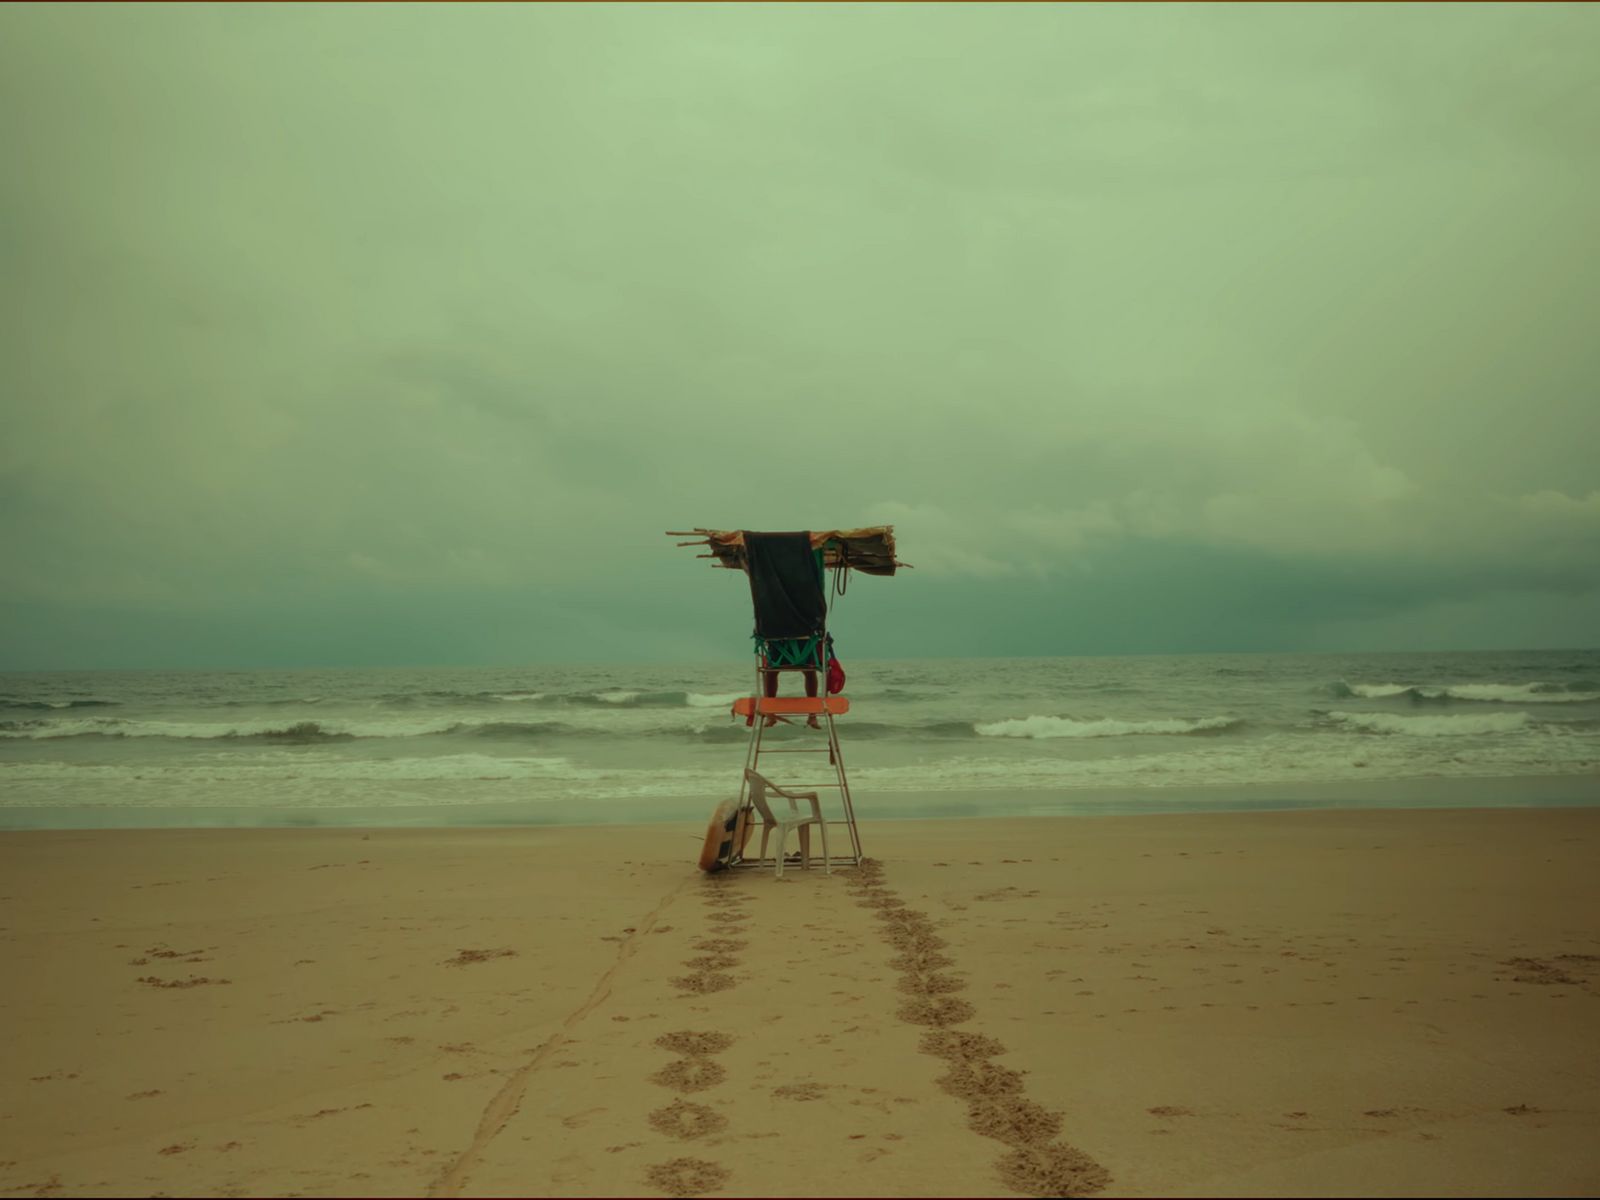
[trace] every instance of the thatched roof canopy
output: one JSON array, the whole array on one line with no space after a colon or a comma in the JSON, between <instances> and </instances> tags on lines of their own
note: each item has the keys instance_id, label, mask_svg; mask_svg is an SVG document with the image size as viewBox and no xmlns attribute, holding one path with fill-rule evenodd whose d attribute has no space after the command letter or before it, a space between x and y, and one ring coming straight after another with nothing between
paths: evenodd
<instances>
[{"instance_id":1,"label":"thatched roof canopy","mask_svg":"<svg viewBox=\"0 0 1600 1200\"><path fill-rule=\"evenodd\" d=\"M911 566L896 559L893 526L876 526L851 529L807 531L813 547L823 549L825 569L844 566L873 575L891 576L898 568ZM678 545L705 545L710 552L698 556L715 559L713 565L731 569L745 569L744 531L721 531L698 528L691 531L669 531L666 536L694 538Z\"/></svg>"}]
</instances>

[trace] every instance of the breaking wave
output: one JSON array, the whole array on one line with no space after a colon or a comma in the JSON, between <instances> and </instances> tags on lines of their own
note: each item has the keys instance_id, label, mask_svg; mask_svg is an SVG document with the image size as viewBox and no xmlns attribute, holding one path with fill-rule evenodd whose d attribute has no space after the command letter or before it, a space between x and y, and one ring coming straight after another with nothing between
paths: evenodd
<instances>
[{"instance_id":1,"label":"breaking wave","mask_svg":"<svg viewBox=\"0 0 1600 1200\"><path fill-rule=\"evenodd\" d=\"M1586 703L1600 700L1600 693L1571 690L1563 685L1537 682L1524 684L1474 683L1434 686L1393 683L1353 684L1339 680L1330 690L1334 696L1341 698L1381 699L1404 698L1417 702L1446 702L1455 701L1522 704L1531 703Z\"/></svg>"},{"instance_id":2,"label":"breaking wave","mask_svg":"<svg viewBox=\"0 0 1600 1200\"><path fill-rule=\"evenodd\" d=\"M730 707L738 699L748 694L742 691L722 694L705 694L689 692L685 694L685 703L691 707Z\"/></svg>"},{"instance_id":3,"label":"breaking wave","mask_svg":"<svg viewBox=\"0 0 1600 1200\"><path fill-rule=\"evenodd\" d=\"M1524 713L1492 713L1444 716L1406 716L1389 713L1356 713L1333 711L1326 714L1326 718L1337 725L1364 733L1429 737L1466 736L1516 732L1529 727L1529 716Z\"/></svg>"},{"instance_id":4,"label":"breaking wave","mask_svg":"<svg viewBox=\"0 0 1600 1200\"><path fill-rule=\"evenodd\" d=\"M538 703L554 706L569 706L611 708L683 707L698 708L730 707L735 699L748 694L744 691L721 693L703 693L679 690L659 691L645 691L633 689L608 689L554 694L539 692L503 693L478 693L466 698L471 701Z\"/></svg>"},{"instance_id":5,"label":"breaking wave","mask_svg":"<svg viewBox=\"0 0 1600 1200\"><path fill-rule=\"evenodd\" d=\"M63 738L146 738L279 744L313 744L369 739L464 735L503 739L536 736L608 736L607 731L579 729L559 722L469 721L445 718L432 721L302 721L284 726L163 721L135 721L103 718L62 721L0 721L0 737L42 740Z\"/></svg>"},{"instance_id":6,"label":"breaking wave","mask_svg":"<svg viewBox=\"0 0 1600 1200\"><path fill-rule=\"evenodd\" d=\"M602 689L604 690L555 693L533 690L484 691L430 691L387 693L377 699L382 706L403 709L451 707L499 707L506 704L599 707L697 706L719 702L719 698L682 691L647 692L633 689Z\"/></svg>"},{"instance_id":7,"label":"breaking wave","mask_svg":"<svg viewBox=\"0 0 1600 1200\"><path fill-rule=\"evenodd\" d=\"M297 758L290 768L269 761L233 761L213 759L202 764L68 764L57 762L11 764L5 768L7 780L28 781L68 780L72 782L99 780L121 785L135 780L160 785L169 802L178 796L165 794L171 784L220 781L272 786L301 780L396 781L487 781L529 779L581 780L588 774L562 757L502 757L478 754L459 754L416 758L379 759ZM389 796L389 803L405 803ZM215 802L208 791L205 800Z\"/></svg>"},{"instance_id":8,"label":"breaking wave","mask_svg":"<svg viewBox=\"0 0 1600 1200\"><path fill-rule=\"evenodd\" d=\"M97 699L74 699L53 701L45 700L24 700L11 697L0 698L0 709L43 711L101 707L113 707L118 705L117 701Z\"/></svg>"},{"instance_id":9,"label":"breaking wave","mask_svg":"<svg viewBox=\"0 0 1600 1200\"><path fill-rule=\"evenodd\" d=\"M502 739L528 737L576 736L594 732L582 730L560 722L552 721L535 721L531 722L462 722L438 731L441 735L463 735Z\"/></svg>"},{"instance_id":10,"label":"breaking wave","mask_svg":"<svg viewBox=\"0 0 1600 1200\"><path fill-rule=\"evenodd\" d=\"M1242 728L1244 722L1237 718L1219 716L1194 720L1172 719L1137 721L1127 721L1108 718L1086 721L1054 716L1031 715L1023 718L976 724L973 728L980 736L1026 738L1091 738L1148 735L1218 734Z\"/></svg>"},{"instance_id":11,"label":"breaking wave","mask_svg":"<svg viewBox=\"0 0 1600 1200\"><path fill-rule=\"evenodd\" d=\"M619 689L607 691L569 694L553 698L555 703L589 706L637 708L656 707L727 708L737 699L750 693L743 691L720 693L702 693L687 691L671 691L651 692Z\"/></svg>"},{"instance_id":12,"label":"breaking wave","mask_svg":"<svg viewBox=\"0 0 1600 1200\"><path fill-rule=\"evenodd\" d=\"M306 720L297 722L219 722L108 718L29 719L0 721L0 739L163 739L224 744L310 745L371 739L470 738L511 742L532 739L661 739L718 744L747 740L750 731L742 719L720 718L716 711L732 694L695 706L705 713L705 719L665 719L652 724L573 723L561 720L463 719L461 714L443 713L433 716ZM1231 717L1133 721L1106 719L1083 721L1047 716L991 722L952 719L901 723L850 719L840 728L853 741L943 741L997 737L1026 738L1094 738L1139 735L1214 735L1241 728L1245 722ZM799 718L780 724L772 737L807 737Z\"/></svg>"},{"instance_id":13,"label":"breaking wave","mask_svg":"<svg viewBox=\"0 0 1600 1200\"><path fill-rule=\"evenodd\" d=\"M229 739L246 739L269 743L308 744L353 740L355 735L347 732L326 729L316 721L303 721L279 729L269 729L247 733L231 733L223 736Z\"/></svg>"}]
</instances>

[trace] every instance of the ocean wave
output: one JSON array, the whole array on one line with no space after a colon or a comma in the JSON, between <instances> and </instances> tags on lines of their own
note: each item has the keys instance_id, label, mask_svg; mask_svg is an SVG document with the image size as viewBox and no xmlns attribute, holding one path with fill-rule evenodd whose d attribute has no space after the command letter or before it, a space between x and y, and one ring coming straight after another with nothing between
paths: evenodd
<instances>
[{"instance_id":1,"label":"ocean wave","mask_svg":"<svg viewBox=\"0 0 1600 1200\"><path fill-rule=\"evenodd\" d=\"M325 697L301 697L297 698L264 699L258 700L227 700L219 702L220 707L233 708L270 708L300 705L316 705L324 702Z\"/></svg>"},{"instance_id":2,"label":"ocean wave","mask_svg":"<svg viewBox=\"0 0 1600 1200\"><path fill-rule=\"evenodd\" d=\"M579 736L601 732L592 730L583 730L561 722L553 721L489 721L485 722L460 722L434 732L444 736L461 735L489 738L512 739L528 737Z\"/></svg>"},{"instance_id":3,"label":"ocean wave","mask_svg":"<svg viewBox=\"0 0 1600 1200\"><path fill-rule=\"evenodd\" d=\"M303 721L281 728L275 728L244 733L232 733L221 736L229 740L253 740L270 743L299 744L313 744L336 741L354 740L356 735L343 731L327 729L315 721Z\"/></svg>"},{"instance_id":4,"label":"ocean wave","mask_svg":"<svg viewBox=\"0 0 1600 1200\"><path fill-rule=\"evenodd\" d=\"M708 744L725 744L744 743L750 736L750 730L741 721L735 723L708 725L694 725L687 730L686 735L692 742ZM660 734L674 734L680 737L686 736L684 730L659 730Z\"/></svg>"},{"instance_id":5,"label":"ocean wave","mask_svg":"<svg viewBox=\"0 0 1600 1200\"><path fill-rule=\"evenodd\" d=\"M1342 680L1330 686L1328 690L1331 695L1339 699L1360 698L1387 698L1412 695L1415 690L1414 685L1400 684L1351 684Z\"/></svg>"},{"instance_id":6,"label":"ocean wave","mask_svg":"<svg viewBox=\"0 0 1600 1200\"><path fill-rule=\"evenodd\" d=\"M655 692L627 689L611 689L601 691L568 693L556 698L557 703L585 707L616 708L679 707L714 707L731 704L736 697L747 693L705 694L676 690Z\"/></svg>"},{"instance_id":7,"label":"ocean wave","mask_svg":"<svg viewBox=\"0 0 1600 1200\"><path fill-rule=\"evenodd\" d=\"M450 714L489 713L514 709L589 709L607 711L649 708L676 709L725 709L748 691L706 692L683 690L602 689L564 692L528 690L488 691L439 690L389 693L365 697L315 695L246 699L235 697L210 699L203 703L186 703L184 717L198 725L231 722L249 719L253 709L265 720L274 720L269 714L297 708L318 708L319 719L342 720L342 714L352 708L381 720L384 711L411 715L424 722ZM14 697L0 698L0 714L13 713L15 719L34 714L91 715L87 710L126 706L120 701L97 699L51 700ZM160 708L136 718L146 723L162 720ZM278 717L285 724L295 723L289 719ZM330 710L339 715L323 718Z\"/></svg>"},{"instance_id":8,"label":"ocean wave","mask_svg":"<svg viewBox=\"0 0 1600 1200\"><path fill-rule=\"evenodd\" d=\"M977 725L971 721L954 720L928 721L906 724L850 720L840 724L842 741L866 740L897 740L902 741L975 739L980 736Z\"/></svg>"},{"instance_id":9,"label":"ocean wave","mask_svg":"<svg viewBox=\"0 0 1600 1200\"><path fill-rule=\"evenodd\" d=\"M29 700L11 697L0 698L0 709L31 711L69 710L82 708L111 707L120 705L118 701L94 699L44 700Z\"/></svg>"},{"instance_id":10,"label":"ocean wave","mask_svg":"<svg viewBox=\"0 0 1600 1200\"><path fill-rule=\"evenodd\" d=\"M121 736L118 727L128 723L115 719L81 719L72 721L30 720L0 720L0 738L40 740L61 737L96 736Z\"/></svg>"},{"instance_id":11,"label":"ocean wave","mask_svg":"<svg viewBox=\"0 0 1600 1200\"><path fill-rule=\"evenodd\" d=\"M514 779L556 779L580 783L592 781L598 773L573 766L563 757L503 757L474 754L385 759L298 759L289 771L278 761L244 762L210 760L192 764L72 764L53 762L6 764L0 768L6 781L61 781L98 780L122 784L132 781L164 784L233 780L254 785L291 783L302 780L386 781L492 781ZM397 803L397 797L384 795L384 803Z\"/></svg>"},{"instance_id":12,"label":"ocean wave","mask_svg":"<svg viewBox=\"0 0 1600 1200\"><path fill-rule=\"evenodd\" d=\"M1529 716L1524 713L1489 713L1456 715L1406 716L1389 713L1357 713L1333 711L1325 714L1328 720L1338 725L1365 733L1427 737L1471 736L1517 732L1530 726Z\"/></svg>"},{"instance_id":13,"label":"ocean wave","mask_svg":"<svg viewBox=\"0 0 1600 1200\"><path fill-rule=\"evenodd\" d=\"M716 710L740 694L708 697L709 703L688 706L651 722L647 713L610 717L580 715L581 710L566 710L572 720L503 719L484 713L472 717L460 711L349 718L329 717L286 722L265 716L255 721L205 721L117 718L32 718L0 720L0 739L167 739L183 742L302 744L364 740L470 737L511 742L528 739L661 739L722 744L742 741L750 735L744 720L725 717ZM952 720L902 723L863 721L851 718L841 724L841 735L850 740L935 740L979 737L973 721ZM801 722L792 719L767 736L783 738L808 736L797 729ZM559 710L537 710L560 716Z\"/></svg>"},{"instance_id":14,"label":"ocean wave","mask_svg":"<svg viewBox=\"0 0 1600 1200\"><path fill-rule=\"evenodd\" d=\"M1416 702L1441 702L1460 701L1485 703L1587 703L1600 700L1600 693L1574 690L1564 685L1538 682L1522 684L1474 683L1432 686L1395 683L1354 684L1339 680L1330 690L1334 696L1341 698L1382 699L1406 698Z\"/></svg>"},{"instance_id":15,"label":"ocean wave","mask_svg":"<svg viewBox=\"0 0 1600 1200\"><path fill-rule=\"evenodd\" d=\"M303 721L281 726L268 724L253 727L222 723L198 723L167 721L136 721L113 718L57 721L0 722L0 737L45 740L75 738L158 738L236 741L253 741L300 744L350 740L368 735L314 721Z\"/></svg>"},{"instance_id":16,"label":"ocean wave","mask_svg":"<svg viewBox=\"0 0 1600 1200\"><path fill-rule=\"evenodd\" d=\"M1533 683L1524 685L1472 684L1455 685L1442 689L1443 694L1450 699L1513 703L1585 703L1600 700L1600 693L1571 691L1554 684Z\"/></svg>"},{"instance_id":17,"label":"ocean wave","mask_svg":"<svg viewBox=\"0 0 1600 1200\"><path fill-rule=\"evenodd\" d=\"M429 702L469 703L474 700L491 696L495 693L481 692L462 692L451 690L420 690L420 691L384 693L375 698L378 703L391 706L406 708Z\"/></svg>"},{"instance_id":18,"label":"ocean wave","mask_svg":"<svg viewBox=\"0 0 1600 1200\"><path fill-rule=\"evenodd\" d=\"M406 709L418 707L462 707L483 706L494 707L509 703L535 703L548 700L548 694L542 691L520 690L491 691L425 690L412 692L385 693L377 697L377 702L384 706Z\"/></svg>"},{"instance_id":19,"label":"ocean wave","mask_svg":"<svg viewBox=\"0 0 1600 1200\"><path fill-rule=\"evenodd\" d=\"M953 720L906 724L866 721L851 718L838 724L841 742L976 739L979 735L973 722ZM691 726L688 732L693 740L714 743L740 742L749 739L750 730L742 719L722 724ZM787 724L781 723L765 735L768 740L801 741L817 735L801 729L803 718L791 716ZM680 726L661 726L644 732L643 736L681 738L686 731Z\"/></svg>"},{"instance_id":20,"label":"ocean wave","mask_svg":"<svg viewBox=\"0 0 1600 1200\"><path fill-rule=\"evenodd\" d=\"M977 735L1022 738L1090 738L1147 735L1164 735L1217 734L1239 729L1244 723L1241 719L1229 717L1213 717L1194 720L1170 719L1127 721L1111 718L1083 721L1062 717L1032 715L1028 717L974 725Z\"/></svg>"},{"instance_id":21,"label":"ocean wave","mask_svg":"<svg viewBox=\"0 0 1600 1200\"><path fill-rule=\"evenodd\" d=\"M712 709L729 706L746 692L737 690L726 693L705 693L701 691L644 691L637 688L603 688L597 691L567 691L561 694L544 691L434 691L385 697L387 703L403 707L417 696L434 701L442 701L457 707L498 706L502 704L539 704L552 707L569 706L604 709Z\"/></svg>"},{"instance_id":22,"label":"ocean wave","mask_svg":"<svg viewBox=\"0 0 1600 1200\"><path fill-rule=\"evenodd\" d=\"M741 691L718 694L706 694L690 692L684 694L685 703L690 707L703 708L728 708L737 700L749 694Z\"/></svg>"},{"instance_id":23,"label":"ocean wave","mask_svg":"<svg viewBox=\"0 0 1600 1200\"><path fill-rule=\"evenodd\" d=\"M0 738L42 740L76 738L163 738L184 741L254 742L284 744L311 744L362 739L393 739L460 735L500 738L559 736L608 735L604 730L583 730L557 722L464 721L443 715L435 719L362 721L310 720L281 725L272 722L248 723L191 722L108 718L65 720L0 721Z\"/></svg>"}]
</instances>

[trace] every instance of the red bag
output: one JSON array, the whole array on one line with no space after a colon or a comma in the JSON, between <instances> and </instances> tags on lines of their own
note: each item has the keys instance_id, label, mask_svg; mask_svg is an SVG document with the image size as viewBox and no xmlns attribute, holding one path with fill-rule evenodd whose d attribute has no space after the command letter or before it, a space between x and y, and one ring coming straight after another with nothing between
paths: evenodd
<instances>
[{"instance_id":1,"label":"red bag","mask_svg":"<svg viewBox=\"0 0 1600 1200\"><path fill-rule=\"evenodd\" d=\"M830 657L827 668L826 689L828 694L836 694L842 692L846 678L844 670L836 658Z\"/></svg>"}]
</instances>

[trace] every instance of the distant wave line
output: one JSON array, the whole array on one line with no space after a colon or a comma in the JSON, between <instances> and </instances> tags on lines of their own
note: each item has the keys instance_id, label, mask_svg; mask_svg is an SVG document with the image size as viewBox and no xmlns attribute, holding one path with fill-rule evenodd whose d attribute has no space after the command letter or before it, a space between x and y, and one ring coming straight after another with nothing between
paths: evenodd
<instances>
[{"instance_id":1,"label":"distant wave line","mask_svg":"<svg viewBox=\"0 0 1600 1200\"><path fill-rule=\"evenodd\" d=\"M1518 684L1494 683L1467 683L1447 685L1428 685L1393 683L1353 684L1340 680L1329 689L1336 698L1379 699L1406 699L1416 703L1447 703L1455 701L1473 703L1530 704L1592 703L1600 700L1600 692L1577 690L1566 685L1537 682Z\"/></svg>"}]
</instances>

